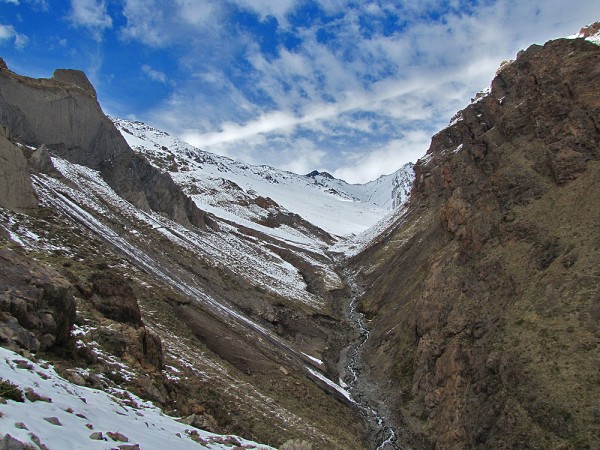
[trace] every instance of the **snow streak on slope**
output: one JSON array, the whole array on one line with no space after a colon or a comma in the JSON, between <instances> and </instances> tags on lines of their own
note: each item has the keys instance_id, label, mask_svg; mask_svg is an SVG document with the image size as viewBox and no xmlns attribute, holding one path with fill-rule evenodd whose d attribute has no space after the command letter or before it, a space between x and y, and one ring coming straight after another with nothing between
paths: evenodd
<instances>
[{"instance_id":1,"label":"snow streak on slope","mask_svg":"<svg viewBox=\"0 0 600 450\"><path fill-rule=\"evenodd\" d=\"M289 361L297 365L307 364L318 366L313 359L288 342L242 312L228 301L212 296L204 287L170 264L156 260L150 252L155 245L147 231L151 229L164 235L176 247L170 252L177 252L177 247L193 252L198 260L205 259L213 265L226 268L250 283L280 295L293 302L300 302L316 312L321 310L323 299L307 290L306 283L296 267L278 256L278 242L265 243L257 239L253 240L240 234L236 228L223 223L219 231L203 232L193 232L159 214L143 212L118 196L94 170L53 157L53 164L61 173L78 186L79 190L68 186L61 181L47 176L33 176L34 186L43 205L49 206L82 224L125 254L132 263L206 308L232 327L240 330L254 340L259 339L263 344L283 353ZM318 260L318 254L298 250L294 255L306 264L312 265L335 290L342 282L331 267ZM116 224L125 231L118 233L107 224Z\"/></svg>"},{"instance_id":2,"label":"snow streak on slope","mask_svg":"<svg viewBox=\"0 0 600 450\"><path fill-rule=\"evenodd\" d=\"M105 183L97 172L82 166L72 164L59 158L53 158L54 166L69 179L77 184L80 190L75 190L52 178L46 177L39 179L36 187L43 199L53 198L48 193L44 194L44 186L51 188L56 193L66 193L62 197L76 208L82 205L105 218L112 218L113 222L138 224L126 230L131 238L143 239L144 228L156 229L175 244L198 253L199 257L209 260L212 265L229 269L250 283L281 294L294 301L298 301L314 306L320 305L320 299L306 290L306 283L296 268L266 247L263 242L241 234L236 228L225 224L220 224L221 231L206 233L192 233L184 227L156 213L143 212L121 198ZM96 218L82 211L87 219L95 222L97 230L103 230L104 237L116 240L115 245L120 248L127 246L127 253L133 252L127 241L104 225ZM307 248L312 251L316 250L307 239L298 239L293 235L284 235L282 239L289 239L294 245ZM326 266L305 254L304 259L309 263L321 268L323 272L332 272ZM143 261L154 262L145 255ZM77 204L73 203L71 199L76 200ZM334 274L328 275L335 278Z\"/></svg>"},{"instance_id":3,"label":"snow streak on slope","mask_svg":"<svg viewBox=\"0 0 600 450\"><path fill-rule=\"evenodd\" d=\"M136 444L143 449L159 448L177 450L201 448L218 449L230 449L236 445L245 448L265 449L270 448L233 436L222 436L200 430L178 422L174 418L165 415L153 405L126 391L114 388L113 395L99 390L74 385L61 377L47 364L35 363L9 350L0 347L0 378L8 380L23 391L30 389L43 398L43 400L18 402L10 399L2 408L0 419L0 429L19 441L33 445L32 435L37 436L43 444L52 449L98 449L115 448L126 443L132 446ZM121 442L111 439L109 433L120 433ZM107 440L89 438L93 433L99 434Z\"/></svg>"},{"instance_id":4,"label":"snow streak on slope","mask_svg":"<svg viewBox=\"0 0 600 450\"><path fill-rule=\"evenodd\" d=\"M396 172L363 185L352 185L323 173L314 173L309 176L303 176L265 166L253 166L202 151L180 140L140 122L133 122L121 119L112 120L133 149L143 154L156 166L171 173L174 180L192 196L200 208L211 211L217 216L230 219L237 217L258 223L281 207L300 216L314 225L336 236L342 236L361 232L373 225L392 209L400 205L406 198L412 182L412 165L408 165Z\"/></svg>"},{"instance_id":5,"label":"snow streak on slope","mask_svg":"<svg viewBox=\"0 0 600 450\"><path fill-rule=\"evenodd\" d=\"M397 223L399 218L405 213L406 209L403 207L399 210L391 212L374 225L360 234L338 241L335 245L331 246L329 251L334 254L342 254L345 258L350 258L359 254L371 245L377 239L389 230Z\"/></svg>"}]
</instances>

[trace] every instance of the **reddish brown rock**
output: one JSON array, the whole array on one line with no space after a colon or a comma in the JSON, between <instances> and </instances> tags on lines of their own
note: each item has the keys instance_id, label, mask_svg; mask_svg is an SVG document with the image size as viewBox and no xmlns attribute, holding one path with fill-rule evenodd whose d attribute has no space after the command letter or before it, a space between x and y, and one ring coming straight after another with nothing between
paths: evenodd
<instances>
[{"instance_id":1,"label":"reddish brown rock","mask_svg":"<svg viewBox=\"0 0 600 450\"><path fill-rule=\"evenodd\" d=\"M362 283L369 287L359 306L371 320L371 335L363 356L384 393L383 398L394 410L402 441L413 448L592 448L600 446L600 422L592 420L600 400L598 373L600 357L591 350L600 340L599 328L588 325L598 316L597 300L600 287L598 247L600 242L600 68L600 47L580 39L554 41L522 51L515 62L500 67L489 94L479 98L458 114L456 122L433 137L427 157L417 162L409 211L393 232L354 260L363 273Z\"/></svg>"}]
</instances>

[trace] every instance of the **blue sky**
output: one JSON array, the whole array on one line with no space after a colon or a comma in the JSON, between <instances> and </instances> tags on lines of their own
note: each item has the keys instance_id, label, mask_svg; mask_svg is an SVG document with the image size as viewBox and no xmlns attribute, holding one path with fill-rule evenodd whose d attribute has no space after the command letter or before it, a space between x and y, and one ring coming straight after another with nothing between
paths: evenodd
<instances>
[{"instance_id":1,"label":"blue sky","mask_svg":"<svg viewBox=\"0 0 600 450\"><path fill-rule=\"evenodd\" d=\"M575 33L583 26L600 19L600 3L596 0L469 0L415 1L285 0L0 0L0 54L14 72L34 77L50 77L55 67L83 69L96 87L103 110L110 115L141 120L180 137L201 148L250 163L267 164L300 173L323 169L351 182L364 182L395 170L408 161L415 161L426 152L432 135L447 125L454 113L468 104L478 90L487 88L502 60L513 59L518 51L532 44Z\"/></svg>"}]
</instances>

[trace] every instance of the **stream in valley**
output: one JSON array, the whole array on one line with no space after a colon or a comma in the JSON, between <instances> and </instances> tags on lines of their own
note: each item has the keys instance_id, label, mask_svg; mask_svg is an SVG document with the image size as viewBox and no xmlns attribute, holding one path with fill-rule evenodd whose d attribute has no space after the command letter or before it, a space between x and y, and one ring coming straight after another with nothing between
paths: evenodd
<instances>
[{"instance_id":1,"label":"stream in valley","mask_svg":"<svg viewBox=\"0 0 600 450\"><path fill-rule=\"evenodd\" d=\"M370 377L369 368L362 358L362 351L369 339L370 332L363 314L357 310L357 303L362 291L355 281L354 275L347 269L343 269L344 280L351 291L351 299L346 309L347 318L354 328L358 336L347 348L342 351L339 364L340 381L344 383L346 388L351 394L361 414L367 422L370 430L372 445L377 450L403 450L397 442L397 435L387 407L383 402L377 390L377 386Z\"/></svg>"}]
</instances>

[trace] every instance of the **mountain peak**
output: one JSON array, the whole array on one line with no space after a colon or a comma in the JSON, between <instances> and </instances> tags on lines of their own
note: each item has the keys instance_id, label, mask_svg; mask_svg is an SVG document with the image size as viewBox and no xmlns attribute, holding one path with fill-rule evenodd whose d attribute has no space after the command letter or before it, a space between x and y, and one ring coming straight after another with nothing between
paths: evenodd
<instances>
[{"instance_id":1,"label":"mountain peak","mask_svg":"<svg viewBox=\"0 0 600 450\"><path fill-rule=\"evenodd\" d=\"M319 176L329 179L335 179L335 177L329 173L324 171L322 172L316 171L318 170L314 170L304 176L312 178Z\"/></svg>"},{"instance_id":2,"label":"mountain peak","mask_svg":"<svg viewBox=\"0 0 600 450\"><path fill-rule=\"evenodd\" d=\"M60 82L65 84L77 86L83 90L88 93L96 100L97 96L95 89L84 72L79 70L67 69L56 69L53 74L52 79Z\"/></svg>"},{"instance_id":3,"label":"mountain peak","mask_svg":"<svg viewBox=\"0 0 600 450\"><path fill-rule=\"evenodd\" d=\"M586 39L592 37L596 36L600 34L600 21L599 21L586 26L582 27L580 31L578 36Z\"/></svg>"}]
</instances>

